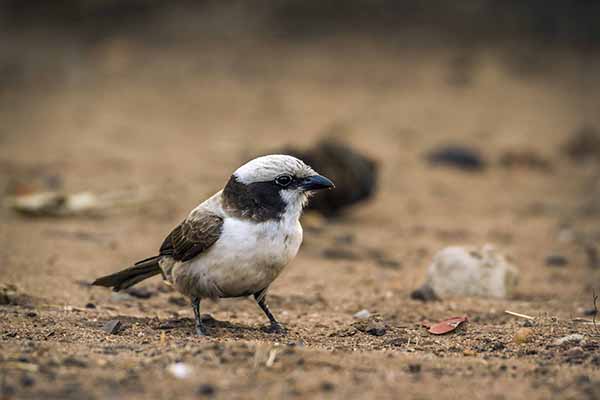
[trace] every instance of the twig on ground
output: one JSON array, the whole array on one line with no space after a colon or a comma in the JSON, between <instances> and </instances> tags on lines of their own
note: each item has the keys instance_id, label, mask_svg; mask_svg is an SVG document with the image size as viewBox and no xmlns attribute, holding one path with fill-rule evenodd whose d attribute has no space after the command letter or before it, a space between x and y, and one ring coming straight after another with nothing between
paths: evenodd
<instances>
[{"instance_id":1,"label":"twig on ground","mask_svg":"<svg viewBox=\"0 0 600 400\"><path fill-rule=\"evenodd\" d=\"M509 314L513 316L530 320L535 320L535 318L534 317L523 314L522 314L507 310L505 310L505 313Z\"/></svg>"}]
</instances>

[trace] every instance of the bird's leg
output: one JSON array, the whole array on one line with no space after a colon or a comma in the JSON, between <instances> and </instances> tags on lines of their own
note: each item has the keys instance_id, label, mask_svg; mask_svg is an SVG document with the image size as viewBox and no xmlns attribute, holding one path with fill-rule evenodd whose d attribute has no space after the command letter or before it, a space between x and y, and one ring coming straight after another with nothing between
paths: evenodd
<instances>
[{"instance_id":1,"label":"bird's leg","mask_svg":"<svg viewBox=\"0 0 600 400\"><path fill-rule=\"evenodd\" d=\"M268 318L270 322L270 327L266 330L270 333L274 333L285 334L286 330L276 319L271 312L266 302L266 289L264 289L254 294L254 298L264 313Z\"/></svg>"},{"instance_id":2,"label":"bird's leg","mask_svg":"<svg viewBox=\"0 0 600 400\"><path fill-rule=\"evenodd\" d=\"M202 336L208 336L208 332L205 327L202 323L200 313L200 299L197 297L192 297L192 305L194 313L195 319L195 327L197 335Z\"/></svg>"}]
</instances>

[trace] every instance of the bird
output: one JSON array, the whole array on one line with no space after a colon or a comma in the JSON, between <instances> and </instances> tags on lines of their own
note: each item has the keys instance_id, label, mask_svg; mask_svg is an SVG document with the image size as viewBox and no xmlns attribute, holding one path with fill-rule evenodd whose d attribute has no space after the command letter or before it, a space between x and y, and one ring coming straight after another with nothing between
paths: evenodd
<instances>
[{"instance_id":1,"label":"bird","mask_svg":"<svg viewBox=\"0 0 600 400\"><path fill-rule=\"evenodd\" d=\"M186 218L169 233L156 254L118 272L97 279L91 284L111 288L115 291L121 291L149 278L160 274L165 281L191 300L195 321L196 334L207 337L209 333L200 316L200 302L204 299L233 298L253 296L258 305L269 320L268 332L283 334L287 331L271 313L266 300L269 287L282 271L295 257L301 245L303 234L300 217L310 195L317 191L336 187L331 180L319 174L300 159L285 154L274 154L256 158L242 165L232 174L224 187L191 211Z\"/></svg>"}]
</instances>

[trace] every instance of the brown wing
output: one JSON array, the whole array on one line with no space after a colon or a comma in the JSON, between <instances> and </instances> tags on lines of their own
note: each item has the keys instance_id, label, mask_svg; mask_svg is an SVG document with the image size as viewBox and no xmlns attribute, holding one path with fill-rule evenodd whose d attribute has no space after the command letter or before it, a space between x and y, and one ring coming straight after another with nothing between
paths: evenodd
<instances>
[{"instance_id":1,"label":"brown wing","mask_svg":"<svg viewBox=\"0 0 600 400\"><path fill-rule=\"evenodd\" d=\"M187 218L170 233L164 241L160 249L160 256L169 256L178 261L188 261L204 251L214 244L220 236L222 230L223 222L222 218L214 214L206 212L196 214Z\"/></svg>"}]
</instances>

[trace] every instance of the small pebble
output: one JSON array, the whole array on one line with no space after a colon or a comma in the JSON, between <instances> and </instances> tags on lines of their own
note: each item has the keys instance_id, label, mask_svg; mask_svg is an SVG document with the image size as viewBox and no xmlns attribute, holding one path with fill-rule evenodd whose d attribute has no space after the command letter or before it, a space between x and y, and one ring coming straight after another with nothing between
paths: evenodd
<instances>
[{"instance_id":1,"label":"small pebble","mask_svg":"<svg viewBox=\"0 0 600 400\"><path fill-rule=\"evenodd\" d=\"M167 367L167 371L176 378L179 379L185 379L189 377L192 373L192 368L188 365L184 363L180 362L171 364Z\"/></svg>"},{"instance_id":2,"label":"small pebble","mask_svg":"<svg viewBox=\"0 0 600 400\"><path fill-rule=\"evenodd\" d=\"M365 319L369 318L371 314L370 313L368 310L364 309L363 309L354 314L353 317L359 319Z\"/></svg>"},{"instance_id":3,"label":"small pebble","mask_svg":"<svg viewBox=\"0 0 600 400\"><path fill-rule=\"evenodd\" d=\"M382 336L386 334L387 330L385 327L386 326L379 325L375 325L373 326L369 326L367 330L365 331L369 334L373 336Z\"/></svg>"},{"instance_id":4,"label":"small pebble","mask_svg":"<svg viewBox=\"0 0 600 400\"><path fill-rule=\"evenodd\" d=\"M529 328L519 328L515 334L513 339L515 343L522 344L529 342L533 337L534 333L533 329Z\"/></svg>"},{"instance_id":5,"label":"small pebble","mask_svg":"<svg viewBox=\"0 0 600 400\"><path fill-rule=\"evenodd\" d=\"M321 383L321 389L328 392L332 391L335 389L335 385L333 383L326 381Z\"/></svg>"},{"instance_id":6,"label":"small pebble","mask_svg":"<svg viewBox=\"0 0 600 400\"><path fill-rule=\"evenodd\" d=\"M429 162L433 165L438 165L452 167L468 171L480 171L485 168L486 164L479 152L473 149L461 146L448 146L446 147L441 147L430 152L427 156Z\"/></svg>"},{"instance_id":7,"label":"small pebble","mask_svg":"<svg viewBox=\"0 0 600 400\"><path fill-rule=\"evenodd\" d=\"M88 302L85 306L85 308L91 309L95 309L96 307L96 305L95 304L90 302L89 304Z\"/></svg>"},{"instance_id":8,"label":"small pebble","mask_svg":"<svg viewBox=\"0 0 600 400\"><path fill-rule=\"evenodd\" d=\"M101 329L110 334L116 334L121 330L122 326L121 322L118 320L109 320Z\"/></svg>"},{"instance_id":9,"label":"small pebble","mask_svg":"<svg viewBox=\"0 0 600 400\"><path fill-rule=\"evenodd\" d=\"M579 334L571 334L555 340L553 344L557 346L560 346L564 344L578 344L584 340L585 338L583 335Z\"/></svg>"}]
</instances>

